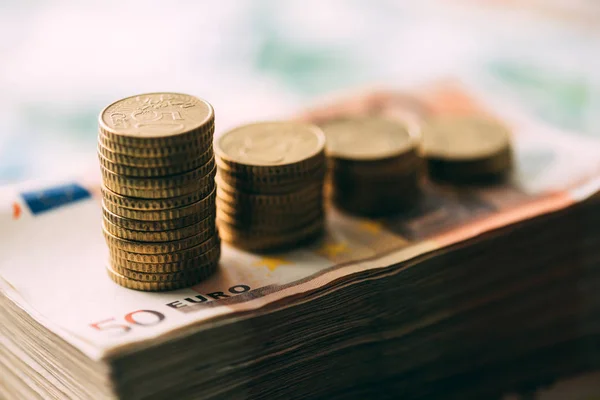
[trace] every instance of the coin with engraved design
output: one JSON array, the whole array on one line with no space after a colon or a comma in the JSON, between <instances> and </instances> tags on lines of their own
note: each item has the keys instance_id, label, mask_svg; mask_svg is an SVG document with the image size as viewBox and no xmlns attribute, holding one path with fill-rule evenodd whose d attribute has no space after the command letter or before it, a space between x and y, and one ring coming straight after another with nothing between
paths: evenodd
<instances>
[{"instance_id":1,"label":"coin with engraved design","mask_svg":"<svg viewBox=\"0 0 600 400\"><path fill-rule=\"evenodd\" d=\"M326 169L325 146L325 137L320 128L306 123L277 121L243 125L227 132L214 143L218 175L216 179L218 185L217 200L221 237L230 244L249 250L260 250L303 243L307 238L316 237L314 225L324 226L323 188Z\"/></svg>"},{"instance_id":2,"label":"coin with engraved design","mask_svg":"<svg viewBox=\"0 0 600 400\"><path fill-rule=\"evenodd\" d=\"M319 124L323 129L327 138L328 174L327 193L333 204L343 211L360 216L377 217L397 213L408 210L415 204L419 193L419 181L423 164L418 150L421 142L420 127L410 120L404 121L382 117L357 116L347 117L323 121Z\"/></svg>"},{"instance_id":3,"label":"coin with engraved design","mask_svg":"<svg viewBox=\"0 0 600 400\"><path fill-rule=\"evenodd\" d=\"M419 144L420 136L418 127L413 125L394 120L381 117L347 117L326 122L320 125L325 133L327 141L327 153L329 157L353 160L363 160L367 161L395 157L413 150Z\"/></svg>"},{"instance_id":4,"label":"coin with engraved design","mask_svg":"<svg viewBox=\"0 0 600 400\"><path fill-rule=\"evenodd\" d=\"M100 113L99 122L100 130L107 138L115 143L132 146L153 147L192 140L194 136L204 133L203 128L212 127L214 116L214 110L208 102L190 95L177 93L149 93L129 97L117 101L108 106Z\"/></svg>"},{"instance_id":5,"label":"coin with engraved design","mask_svg":"<svg viewBox=\"0 0 600 400\"><path fill-rule=\"evenodd\" d=\"M215 152L221 166L236 171L250 171L254 174L283 174L308 169L319 163L319 156L323 152L325 144L325 137L320 129L313 125L296 122L261 122L238 127L223 134L215 143Z\"/></svg>"},{"instance_id":6,"label":"coin with engraved design","mask_svg":"<svg viewBox=\"0 0 600 400\"><path fill-rule=\"evenodd\" d=\"M108 272L113 281L125 287L141 290L171 290L190 286L213 273L218 266L220 257L220 239L216 224L216 166L213 149L214 113L212 106L202 99L180 93L150 93L121 99L102 110L99 117L98 152L102 181L103 232L109 249Z\"/></svg>"},{"instance_id":7,"label":"coin with engraved design","mask_svg":"<svg viewBox=\"0 0 600 400\"><path fill-rule=\"evenodd\" d=\"M429 119L425 125L423 133L424 138L422 151L427 161L429 175L436 180L447 181L458 183L475 183L499 181L507 177L512 168L513 159L509 128L503 124L489 117L488 116L440 116Z\"/></svg>"}]
</instances>

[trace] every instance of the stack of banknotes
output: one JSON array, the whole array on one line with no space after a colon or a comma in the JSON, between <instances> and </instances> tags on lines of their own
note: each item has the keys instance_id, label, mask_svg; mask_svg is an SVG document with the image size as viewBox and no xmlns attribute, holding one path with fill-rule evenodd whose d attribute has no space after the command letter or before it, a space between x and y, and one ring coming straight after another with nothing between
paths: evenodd
<instances>
[{"instance_id":1,"label":"stack of banknotes","mask_svg":"<svg viewBox=\"0 0 600 400\"><path fill-rule=\"evenodd\" d=\"M491 114L509 127L514 150L514 166L507 181L471 186L429 181L422 184L420 198L411 211L384 218L356 217L328 204L324 237L291 251L261 255L223 244L219 271L191 288L161 293L137 292L111 282L103 265L109 254L99 227L102 216L100 183L98 179L84 178L76 182L30 182L0 190L0 342L0 398L113 398L240 399L315 398L492 399L515 393L530 394L570 378L600 369L600 202L600 141L535 122L490 95L457 84L439 83L409 93L382 92L327 102L297 118L306 120L331 112L359 115L394 115L414 107L436 115Z\"/></svg>"}]
</instances>

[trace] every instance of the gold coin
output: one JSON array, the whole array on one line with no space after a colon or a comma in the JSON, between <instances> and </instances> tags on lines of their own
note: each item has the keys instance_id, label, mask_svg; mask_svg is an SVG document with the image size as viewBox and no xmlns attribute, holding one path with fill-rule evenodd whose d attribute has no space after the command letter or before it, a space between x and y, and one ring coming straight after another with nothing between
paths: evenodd
<instances>
[{"instance_id":1,"label":"gold coin","mask_svg":"<svg viewBox=\"0 0 600 400\"><path fill-rule=\"evenodd\" d=\"M146 168L156 168L180 166L184 168L194 169L208 162L214 155L213 148L211 143L206 150L199 150L195 148L187 149L181 152L162 156L152 156L148 157L132 156L115 152L103 146L99 141L97 147L97 152L109 161L113 163L135 167Z\"/></svg>"},{"instance_id":2,"label":"gold coin","mask_svg":"<svg viewBox=\"0 0 600 400\"><path fill-rule=\"evenodd\" d=\"M214 118L214 111L211 105L206 101L186 94L176 93L147 93L121 99L109 105L100 113L99 120L100 130L105 137L114 143L127 146L148 147L162 147L191 140L193 137L202 136L204 130L212 125Z\"/></svg>"},{"instance_id":3,"label":"gold coin","mask_svg":"<svg viewBox=\"0 0 600 400\"><path fill-rule=\"evenodd\" d=\"M499 182L508 177L512 167L513 154L510 148L506 148L505 150L486 158L480 159L459 161L457 160L429 159L427 165L427 170L431 178L438 181L443 181L461 184L475 184Z\"/></svg>"},{"instance_id":4,"label":"gold coin","mask_svg":"<svg viewBox=\"0 0 600 400\"><path fill-rule=\"evenodd\" d=\"M215 264L215 268L213 270L207 269L205 275L199 275L187 280L154 282L141 281L129 278L126 277L116 272L107 264L107 271L110 278L116 283L126 288L144 291L167 291L187 288L196 284L203 280L215 271L219 264Z\"/></svg>"},{"instance_id":5,"label":"gold coin","mask_svg":"<svg viewBox=\"0 0 600 400\"><path fill-rule=\"evenodd\" d=\"M221 233L221 238L235 247L250 251L272 251L293 248L306 242L313 240L322 235L325 227L323 219L320 219L305 227L284 235L283 234L273 235L262 235L258 236L250 235L242 235L240 234L223 221L218 221L219 228Z\"/></svg>"},{"instance_id":6,"label":"gold coin","mask_svg":"<svg viewBox=\"0 0 600 400\"><path fill-rule=\"evenodd\" d=\"M135 210L151 211L162 210L168 210L177 208L190 206L203 201L207 204L207 207L214 203L210 197L216 195L216 188L213 187L212 191L208 196L199 191L184 196L161 199L143 199L124 196L119 195L102 185L101 188L103 199L120 207ZM110 210L111 212L123 216L121 213ZM179 218L174 216L169 218Z\"/></svg>"},{"instance_id":7,"label":"gold coin","mask_svg":"<svg viewBox=\"0 0 600 400\"><path fill-rule=\"evenodd\" d=\"M483 116L439 116L429 120L423 131L423 154L429 159L440 159L456 161L481 159L494 156L510 147L510 137L508 128L498 121Z\"/></svg>"},{"instance_id":8,"label":"gold coin","mask_svg":"<svg viewBox=\"0 0 600 400\"><path fill-rule=\"evenodd\" d=\"M281 214L277 215L263 215L247 214L240 216L236 216L229 214L222 210L217 210L217 219L221 220L230 225L235 229L246 232L265 233L278 233L291 231L305 226L308 222L324 218L324 210L316 208L299 216Z\"/></svg>"},{"instance_id":9,"label":"gold coin","mask_svg":"<svg viewBox=\"0 0 600 400\"><path fill-rule=\"evenodd\" d=\"M197 165L195 164L182 164L173 166L159 167L152 167L150 168L146 167L130 166L112 162L107 159L99 153L98 158L102 167L112 173L124 176L138 178L164 178L176 175L183 174L196 170L203 165L209 165L212 159L209 159L206 163Z\"/></svg>"},{"instance_id":10,"label":"gold coin","mask_svg":"<svg viewBox=\"0 0 600 400\"><path fill-rule=\"evenodd\" d=\"M217 196L223 200L231 204L246 204L270 206L275 206L285 204L295 204L302 203L322 197L323 183L315 182L307 185L298 191L278 195L274 194L270 195L248 194L233 190L225 185L219 185L217 188Z\"/></svg>"},{"instance_id":11,"label":"gold coin","mask_svg":"<svg viewBox=\"0 0 600 400\"><path fill-rule=\"evenodd\" d=\"M218 264L218 261L210 263L183 269L177 272L163 273L154 272L152 273L136 271L121 267L115 264L111 263L111 269L115 272L127 278L145 282L159 282L188 281L194 281L195 279L207 277L214 272Z\"/></svg>"},{"instance_id":12,"label":"gold coin","mask_svg":"<svg viewBox=\"0 0 600 400\"><path fill-rule=\"evenodd\" d=\"M197 217L207 216L215 211L215 205L216 195L214 189L212 193L198 202L182 207L158 210L139 210L122 207L109 201L105 198L102 202L103 208L120 217L132 220L149 221L161 221L174 220L191 216L199 216Z\"/></svg>"},{"instance_id":13,"label":"gold coin","mask_svg":"<svg viewBox=\"0 0 600 400\"><path fill-rule=\"evenodd\" d=\"M423 152L427 160L427 168L430 176L436 180L447 181L457 183L477 183L497 181L506 177L511 169L513 160L509 129L500 122L487 117L486 116L442 116L431 119L424 129L424 135Z\"/></svg>"},{"instance_id":14,"label":"gold coin","mask_svg":"<svg viewBox=\"0 0 600 400\"><path fill-rule=\"evenodd\" d=\"M226 174L222 169L219 169L216 177L216 181L218 186L226 189L231 192L242 191L254 194L261 194L265 195L270 194L285 194L300 190L306 186L315 183L322 183L325 178L325 168L321 169L315 175L309 178L300 180L296 179L292 179L287 181L282 181L278 179L266 179L262 181L256 180L255 181L237 178Z\"/></svg>"},{"instance_id":15,"label":"gold coin","mask_svg":"<svg viewBox=\"0 0 600 400\"><path fill-rule=\"evenodd\" d=\"M115 247L130 252L142 254L159 254L173 252L177 252L191 248L198 245L217 234L216 229L208 229L200 232L192 236L177 240L160 242L151 242L137 241L121 238L108 232L103 222L103 232L106 241L109 247Z\"/></svg>"},{"instance_id":16,"label":"gold coin","mask_svg":"<svg viewBox=\"0 0 600 400\"><path fill-rule=\"evenodd\" d=\"M303 224L297 224L289 229L283 227L264 225L251 225L233 224L224 219L217 218L218 227L224 227L229 234L233 234L237 237L241 237L250 238L255 237L265 238L279 236L294 235L308 226L313 225L316 223L323 223L323 213L318 213L313 219L305 219Z\"/></svg>"},{"instance_id":17,"label":"gold coin","mask_svg":"<svg viewBox=\"0 0 600 400\"><path fill-rule=\"evenodd\" d=\"M194 182L188 185L174 188L156 189L148 189L148 190L133 188L122 186L117 186L110 182L104 182L106 187L112 191L125 196L149 199L165 199L175 197L181 197L190 194L195 193L200 197L205 197L208 193L214 189L214 180L209 177L204 177L201 182Z\"/></svg>"},{"instance_id":18,"label":"gold coin","mask_svg":"<svg viewBox=\"0 0 600 400\"><path fill-rule=\"evenodd\" d=\"M419 128L414 125L380 117L347 117L326 122L320 125L325 133L327 140L326 150L329 156L337 159L360 160L376 160L395 157L415 149L420 140Z\"/></svg>"},{"instance_id":19,"label":"gold coin","mask_svg":"<svg viewBox=\"0 0 600 400\"><path fill-rule=\"evenodd\" d=\"M180 218L155 221L148 221L125 218L111 212L106 207L102 207L104 217L113 224L119 227L136 231L167 231L181 228L196 224L207 217L206 213L200 214L201 213L192 214ZM214 209L212 214L214 217Z\"/></svg>"},{"instance_id":20,"label":"gold coin","mask_svg":"<svg viewBox=\"0 0 600 400\"><path fill-rule=\"evenodd\" d=\"M412 175L408 175L403 178L388 182L377 182L367 180L363 182L348 179L347 181L339 180L330 188L330 197L334 205L341 210L354 215L372 217L380 217L394 214L411 209L417 202L420 194L419 185L419 174L416 170Z\"/></svg>"},{"instance_id":21,"label":"gold coin","mask_svg":"<svg viewBox=\"0 0 600 400\"><path fill-rule=\"evenodd\" d=\"M175 175L159 178L132 178L118 174L107 169L105 167L101 167L102 176L106 186L109 181L112 186L122 186L135 189L151 190L158 189L167 189L182 186L194 181L197 181L205 177L215 169L214 159L211 159L209 162L192 171Z\"/></svg>"},{"instance_id":22,"label":"gold coin","mask_svg":"<svg viewBox=\"0 0 600 400\"><path fill-rule=\"evenodd\" d=\"M400 156L377 160L352 160L330 159L328 163L328 171L330 175L334 173L341 173L354 176L358 178L363 178L368 179L373 177L388 176L394 176L400 174L407 173L416 169L422 169L424 165L423 159L418 154L417 149L413 149Z\"/></svg>"},{"instance_id":23,"label":"gold coin","mask_svg":"<svg viewBox=\"0 0 600 400\"><path fill-rule=\"evenodd\" d=\"M220 238L217 231L215 234L203 242L192 247L174 252L150 254L141 253L134 250L132 251L125 250L117 247L109 247L111 258L118 258L141 264L170 264L184 262L194 258L208 257L210 250L218 246L220 247Z\"/></svg>"},{"instance_id":24,"label":"gold coin","mask_svg":"<svg viewBox=\"0 0 600 400\"><path fill-rule=\"evenodd\" d=\"M321 153L323 156L318 164L313 167L304 170L300 172L283 174L270 174L254 173L247 171L243 173L237 173L218 165L218 173L225 179L234 182L238 181L247 183L247 185L276 185L295 184L301 181L316 179L325 175L326 165L324 153Z\"/></svg>"},{"instance_id":25,"label":"gold coin","mask_svg":"<svg viewBox=\"0 0 600 400\"><path fill-rule=\"evenodd\" d=\"M177 187L157 189L145 189L133 188L125 186L120 186L113 181L107 180L104 181L104 185L113 192L123 196L127 196L148 199L166 199L176 197L180 197L194 193L200 197L204 197L210 193L215 187L215 183L214 178L216 170L215 168L209 174L199 179L194 180L186 185Z\"/></svg>"},{"instance_id":26,"label":"gold coin","mask_svg":"<svg viewBox=\"0 0 600 400\"><path fill-rule=\"evenodd\" d=\"M187 132L183 135L176 137L165 137L141 140L136 144L129 142L127 144L122 141L115 141L113 136L107 135L105 131L100 130L98 134L98 142L113 152L141 157L167 155L189 151L201 153L211 146L214 135L214 121L196 130ZM163 149L168 147L168 150Z\"/></svg>"},{"instance_id":27,"label":"gold coin","mask_svg":"<svg viewBox=\"0 0 600 400\"><path fill-rule=\"evenodd\" d=\"M507 147L488 157L477 159L453 160L448 160L432 158L428 159L428 165L430 166L435 163L452 172L461 175L474 175L482 173L497 173L502 172L510 167L512 162L512 148Z\"/></svg>"},{"instance_id":28,"label":"gold coin","mask_svg":"<svg viewBox=\"0 0 600 400\"><path fill-rule=\"evenodd\" d=\"M119 238L133 241L144 242L148 244L153 243L173 242L183 240L192 236L201 236L197 240L204 240L215 232L214 214L194 224L184 227L171 230L161 231L140 231L123 228L113 224L103 217L103 227L105 231Z\"/></svg>"},{"instance_id":29,"label":"gold coin","mask_svg":"<svg viewBox=\"0 0 600 400\"><path fill-rule=\"evenodd\" d=\"M217 262L220 259L221 251L220 243L204 253L194 257L190 257L177 262L167 263L157 263L135 262L119 256L117 253L110 253L110 259L111 265L129 269L129 270L147 273L169 273L178 272L186 269L199 267Z\"/></svg>"},{"instance_id":30,"label":"gold coin","mask_svg":"<svg viewBox=\"0 0 600 400\"><path fill-rule=\"evenodd\" d=\"M316 198L313 200L302 203L298 203L280 204L276 206L271 206L234 203L234 204L229 203L221 198L217 197L216 202L218 210L222 210L227 213L234 216L238 216L246 214L254 214L258 216L277 215L283 215L298 216L318 208L322 208L323 204L323 198Z\"/></svg>"},{"instance_id":31,"label":"gold coin","mask_svg":"<svg viewBox=\"0 0 600 400\"><path fill-rule=\"evenodd\" d=\"M98 135L98 143L105 148L115 154L140 158L166 158L175 157L184 153L191 153L202 154L212 148L212 137L214 130L214 124L206 128L207 132L207 137L199 137L194 140L180 143L173 143L168 146L156 147L146 147L126 146L112 142L100 131Z\"/></svg>"},{"instance_id":32,"label":"gold coin","mask_svg":"<svg viewBox=\"0 0 600 400\"><path fill-rule=\"evenodd\" d=\"M301 179L314 175L316 171L323 169L326 162L326 158L324 150L301 162L293 164L268 166L262 166L242 165L234 167L226 160L220 157L216 157L217 166L226 174L238 179L268 180L269 181Z\"/></svg>"},{"instance_id":33,"label":"gold coin","mask_svg":"<svg viewBox=\"0 0 600 400\"><path fill-rule=\"evenodd\" d=\"M407 165L402 169L391 169L378 171L370 168L361 169L357 168L347 169L334 166L330 169L329 176L329 182L334 184L345 183L356 186L365 185L371 186L376 185L380 185L383 190L394 189L389 186L403 181L408 177L413 177L421 174L423 162L420 160L411 165Z\"/></svg>"},{"instance_id":34,"label":"gold coin","mask_svg":"<svg viewBox=\"0 0 600 400\"><path fill-rule=\"evenodd\" d=\"M191 236L200 234L201 232L210 231L207 235L213 233L215 229L214 214L191 225L169 230L157 231L143 231L124 228L114 224L104 216L103 219L103 228L109 233L119 238L143 242L167 242L181 240Z\"/></svg>"},{"instance_id":35,"label":"gold coin","mask_svg":"<svg viewBox=\"0 0 600 400\"><path fill-rule=\"evenodd\" d=\"M256 173L260 170L266 174L276 166L278 174L296 171L302 167L297 164L311 165L312 158L319 157L325 146L325 137L322 132L317 126L296 122L263 122L240 126L225 133L215 140L214 151L221 163L236 171L250 170Z\"/></svg>"}]
</instances>

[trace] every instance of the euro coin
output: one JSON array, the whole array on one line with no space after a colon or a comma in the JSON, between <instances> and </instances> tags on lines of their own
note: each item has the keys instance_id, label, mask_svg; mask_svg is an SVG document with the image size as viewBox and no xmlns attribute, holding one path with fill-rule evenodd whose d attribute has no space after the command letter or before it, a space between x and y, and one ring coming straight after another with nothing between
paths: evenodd
<instances>
[{"instance_id":1,"label":"euro coin","mask_svg":"<svg viewBox=\"0 0 600 400\"><path fill-rule=\"evenodd\" d=\"M218 220L218 224L221 234L223 240L235 246L245 250L262 252L277 251L293 248L316 239L322 235L324 230L324 219L320 219L307 226L285 234L263 234L259 235L245 234L234 229L222 220Z\"/></svg>"},{"instance_id":2,"label":"euro coin","mask_svg":"<svg viewBox=\"0 0 600 400\"><path fill-rule=\"evenodd\" d=\"M183 218L191 216L200 217L204 217L209 215L215 211L215 204L216 196L213 188L212 193L198 202L181 207L166 209L155 210L139 209L131 209L120 206L109 201L106 198L101 201L104 208L117 216L133 220L148 221L164 221Z\"/></svg>"},{"instance_id":3,"label":"euro coin","mask_svg":"<svg viewBox=\"0 0 600 400\"><path fill-rule=\"evenodd\" d=\"M217 219L221 220L234 228L238 230L257 233L261 232L266 233L279 233L294 230L302 227L311 221L324 218L324 210L314 209L309 212L299 216L282 214L278 215L273 215L269 214L261 215L250 213L239 216L229 214L222 209L217 211Z\"/></svg>"},{"instance_id":4,"label":"euro coin","mask_svg":"<svg viewBox=\"0 0 600 400\"><path fill-rule=\"evenodd\" d=\"M174 209L195 205L200 207L203 203L207 207L211 207L211 202L216 194L216 189L212 186L210 194L206 195L199 191L194 192L188 195L181 196L162 199L148 199L123 196L113 192L103 185L101 188L103 199L120 207L134 210L149 211L166 210L171 211ZM171 218L178 218L176 217L168 217Z\"/></svg>"},{"instance_id":5,"label":"euro coin","mask_svg":"<svg viewBox=\"0 0 600 400\"><path fill-rule=\"evenodd\" d=\"M104 229L109 233L119 238L136 241L145 242L168 242L181 240L194 235L198 235L207 231L207 235L213 233L215 229L214 217L210 216L202 220L191 225L169 230L158 231L134 230L122 227L114 224L104 217L103 222Z\"/></svg>"},{"instance_id":6,"label":"euro coin","mask_svg":"<svg viewBox=\"0 0 600 400\"><path fill-rule=\"evenodd\" d=\"M180 174L157 178L146 178L146 179L124 176L109 170L104 167L101 167L102 176L106 186L121 186L134 189L155 190L166 189L183 186L192 182L196 182L205 177L215 170L214 160L210 159L209 162L194 170Z\"/></svg>"},{"instance_id":7,"label":"euro coin","mask_svg":"<svg viewBox=\"0 0 600 400\"><path fill-rule=\"evenodd\" d=\"M107 170L115 174L135 178L164 178L177 175L182 175L198 169L203 165L210 165L211 158L205 164L185 163L178 165L158 167L142 167L125 165L113 162L105 158L102 154L98 154L98 158L102 167Z\"/></svg>"},{"instance_id":8,"label":"euro coin","mask_svg":"<svg viewBox=\"0 0 600 400\"><path fill-rule=\"evenodd\" d=\"M125 276L114 271L110 265L107 266L107 271L109 276L113 281L121 286L131 289L142 291L168 291L186 288L198 283L207 277L214 273L219 264L215 263L213 268L207 268L203 273L186 280L170 281L161 281L155 282L141 281L125 277Z\"/></svg>"},{"instance_id":9,"label":"euro coin","mask_svg":"<svg viewBox=\"0 0 600 400\"><path fill-rule=\"evenodd\" d=\"M126 287L141 290L170 290L189 286L208 276L216 269L220 255L220 240L216 224L216 191L215 184L216 166L213 148L214 110L208 102L189 95L174 93L149 93L121 99L105 108L99 115L98 156L102 178L103 233L110 253L108 272L114 281Z\"/></svg>"},{"instance_id":10,"label":"euro coin","mask_svg":"<svg viewBox=\"0 0 600 400\"><path fill-rule=\"evenodd\" d=\"M248 250L257 249L264 250L297 243L314 233L314 229L307 233L307 226L318 224L322 228L324 224L323 201L323 187L326 170L325 137L317 126L296 122L264 122L240 126L225 133L214 144L218 173L216 178L218 217L219 224L223 226L222 235L230 244Z\"/></svg>"},{"instance_id":11,"label":"euro coin","mask_svg":"<svg viewBox=\"0 0 600 400\"><path fill-rule=\"evenodd\" d=\"M221 198L216 198L217 208L235 216L242 215L254 214L258 216L272 215L275 216L288 215L297 216L311 212L313 210L322 209L323 205L323 199L320 197L315 197L314 200L301 203L278 204L277 206L270 206L242 203L229 203L225 200Z\"/></svg>"},{"instance_id":12,"label":"euro coin","mask_svg":"<svg viewBox=\"0 0 600 400\"><path fill-rule=\"evenodd\" d=\"M319 182L308 184L300 190L295 192L277 195L246 194L242 192L232 190L222 186L217 188L217 196L221 199L231 204L246 204L270 206L277 206L287 204L294 204L303 203L307 201L313 200L322 196L323 184Z\"/></svg>"},{"instance_id":13,"label":"euro coin","mask_svg":"<svg viewBox=\"0 0 600 400\"><path fill-rule=\"evenodd\" d=\"M175 157L180 154L187 153L202 154L210 149L213 144L209 142L205 142L203 138L193 141L174 144L167 146L147 147L127 146L115 143L108 139L106 137L101 131L98 135L99 144L108 149L109 151L123 155L139 158L165 158ZM214 132L214 126L212 126L208 132Z\"/></svg>"},{"instance_id":14,"label":"euro coin","mask_svg":"<svg viewBox=\"0 0 600 400\"><path fill-rule=\"evenodd\" d=\"M380 117L351 117L324 122L321 126L327 138L327 155L331 158L347 160L373 161L401 156L412 151L419 145L420 139L419 128L411 124L407 124L397 121Z\"/></svg>"},{"instance_id":15,"label":"euro coin","mask_svg":"<svg viewBox=\"0 0 600 400\"><path fill-rule=\"evenodd\" d=\"M315 183L323 183L325 176L325 169L323 168L318 174L306 179L291 179L287 181L274 181L268 180L264 181L256 180L254 181L235 178L223 172L223 170L219 169L215 180L218 186L231 192L236 191L252 194L275 195L286 194L301 190L306 186Z\"/></svg>"},{"instance_id":16,"label":"euro coin","mask_svg":"<svg viewBox=\"0 0 600 400\"><path fill-rule=\"evenodd\" d=\"M133 96L119 100L109 105L100 113L99 122L100 131L108 141L124 146L163 148L183 143L193 142L199 138L211 142L214 117L214 110L208 102L190 95L177 93L148 93Z\"/></svg>"},{"instance_id":17,"label":"euro coin","mask_svg":"<svg viewBox=\"0 0 600 400\"><path fill-rule=\"evenodd\" d=\"M510 146L510 138L508 129L499 122L486 117L476 116L439 116L428 121L424 128L423 152L427 157L451 160L478 160L493 156Z\"/></svg>"},{"instance_id":18,"label":"euro coin","mask_svg":"<svg viewBox=\"0 0 600 400\"><path fill-rule=\"evenodd\" d=\"M414 207L416 194L418 195L420 177L423 164L418 151L421 140L420 128L412 122L395 120L382 117L360 116L362 117L347 117L323 122L322 126L327 138L328 172L328 182L329 194L335 206L345 212L361 216L383 216L402 212Z\"/></svg>"},{"instance_id":19,"label":"euro coin","mask_svg":"<svg viewBox=\"0 0 600 400\"><path fill-rule=\"evenodd\" d=\"M169 251L179 251L176 249L184 249L196 245L209 237L215 232L216 228L213 220L206 222L203 220L196 224L186 227L178 229L166 231L154 231L150 232L142 231L136 231L122 228L110 223L104 217L103 222L103 228L106 238L110 233L111 237L119 240L122 246L131 246L132 244L126 242L134 242L134 245L140 246L135 251L146 252L162 252L164 249L173 248ZM207 224L208 226L201 230L197 227ZM121 247L125 249L133 249L131 248Z\"/></svg>"},{"instance_id":20,"label":"euro coin","mask_svg":"<svg viewBox=\"0 0 600 400\"><path fill-rule=\"evenodd\" d=\"M121 165L142 168L151 168L174 167L179 166L183 169L192 170L209 161L214 155L212 144L209 144L206 150L199 151L193 147L180 152L161 156L156 155L146 156L133 156L112 151L104 146L99 142L97 148L97 152L110 162Z\"/></svg>"},{"instance_id":21,"label":"euro coin","mask_svg":"<svg viewBox=\"0 0 600 400\"><path fill-rule=\"evenodd\" d=\"M206 240L194 246L184 249L180 249L175 252L151 253L146 253L138 252L135 247L130 247L129 250L114 246L109 248L109 250L111 257L123 259L138 263L150 264L167 263L169 264L183 262L194 258L201 257L215 247L220 245L220 239L218 235L213 235Z\"/></svg>"},{"instance_id":22,"label":"euro coin","mask_svg":"<svg viewBox=\"0 0 600 400\"><path fill-rule=\"evenodd\" d=\"M197 223L206 218L208 216L201 213L195 213L179 218L170 219L155 221L148 221L125 218L113 213L104 207L103 208L103 215L106 220L119 227L136 231L165 231L177 229L189 226Z\"/></svg>"},{"instance_id":23,"label":"euro coin","mask_svg":"<svg viewBox=\"0 0 600 400\"><path fill-rule=\"evenodd\" d=\"M509 174L512 167L513 159L509 128L498 121L488 117L478 116L439 116L429 120L424 129L423 154L427 160L428 172L433 179L445 181L453 181L457 183L465 183L501 179Z\"/></svg>"},{"instance_id":24,"label":"euro coin","mask_svg":"<svg viewBox=\"0 0 600 400\"><path fill-rule=\"evenodd\" d=\"M169 187L165 188L148 189L144 189L126 186L121 185L114 180L104 180L104 186L117 194L124 196L151 199L165 199L175 197L180 197L194 193L200 196L205 196L214 189L214 179L216 170L214 168L208 175L191 181L182 186Z\"/></svg>"},{"instance_id":25,"label":"euro coin","mask_svg":"<svg viewBox=\"0 0 600 400\"><path fill-rule=\"evenodd\" d=\"M261 122L241 126L225 133L216 140L214 148L219 163L226 166L233 171L243 171L250 175L263 174L267 175L294 174L320 164L321 155L325 145L325 137L320 129L313 125L296 122Z\"/></svg>"},{"instance_id":26,"label":"euro coin","mask_svg":"<svg viewBox=\"0 0 600 400\"><path fill-rule=\"evenodd\" d=\"M190 268L200 267L207 264L211 264L219 260L221 252L220 245L218 245L202 254L192 257L185 258L184 260L173 262L152 263L131 261L116 254L111 253L110 261L111 265L135 271L147 273L169 273L178 272Z\"/></svg>"},{"instance_id":27,"label":"euro coin","mask_svg":"<svg viewBox=\"0 0 600 400\"><path fill-rule=\"evenodd\" d=\"M157 272L144 272L127 269L111 263L111 269L115 272L127 278L147 282L161 282L184 281L196 281L210 275L214 270L218 261L213 261L213 262L183 269L178 271L165 273Z\"/></svg>"}]
</instances>

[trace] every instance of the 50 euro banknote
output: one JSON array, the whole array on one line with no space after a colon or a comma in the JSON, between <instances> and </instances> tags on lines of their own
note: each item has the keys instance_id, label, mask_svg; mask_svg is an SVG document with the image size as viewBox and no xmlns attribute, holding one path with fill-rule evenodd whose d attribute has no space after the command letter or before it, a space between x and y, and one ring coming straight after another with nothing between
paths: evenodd
<instances>
[{"instance_id":1,"label":"50 euro banknote","mask_svg":"<svg viewBox=\"0 0 600 400\"><path fill-rule=\"evenodd\" d=\"M328 101L294 117L311 121L346 114L376 114L421 118L441 114L487 114L503 120L511 129L516 163L511 179L501 184L473 187L457 187L423 182L420 204L400 215L382 219L364 219L349 216L328 207L326 235L317 241L293 250L268 256L241 251L224 244L219 271L207 280L187 289L163 293L143 293L120 287L107 278L105 266L109 253L102 234L99 180L88 177L68 182L30 182L0 189L0 289L3 295L51 331L92 359L99 360L171 339L194 330L202 330L318 297L341 285L352 285L354 279L368 272L385 275L389 266L405 263L407 268L419 268L411 260L504 226L566 208L595 194L600 187L600 142L571 132L561 131L533 120L486 94L458 83L439 82L412 92L382 91L345 96Z\"/></svg>"}]
</instances>

